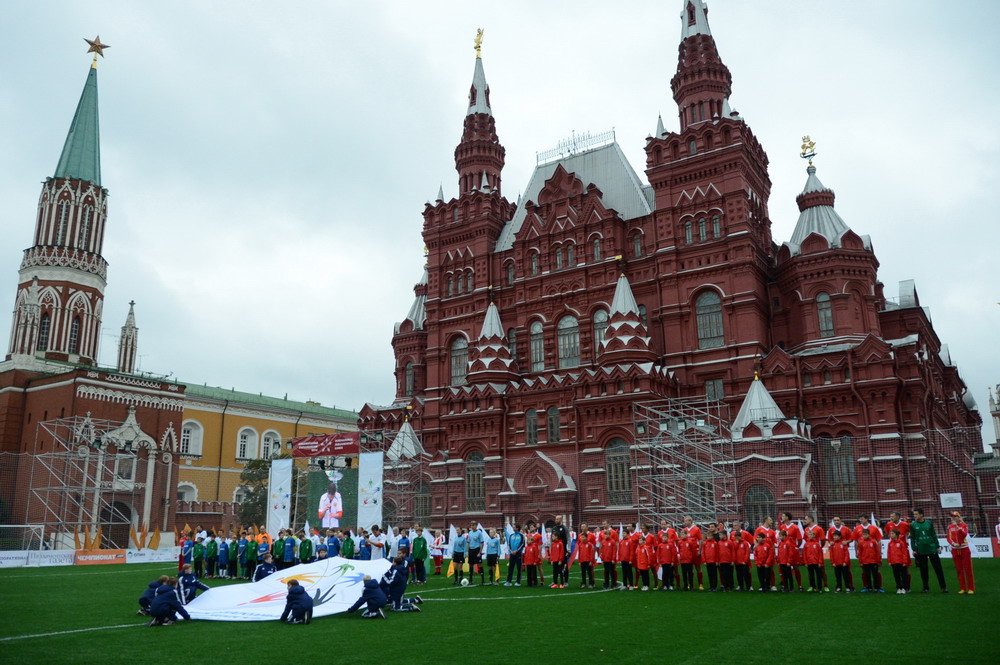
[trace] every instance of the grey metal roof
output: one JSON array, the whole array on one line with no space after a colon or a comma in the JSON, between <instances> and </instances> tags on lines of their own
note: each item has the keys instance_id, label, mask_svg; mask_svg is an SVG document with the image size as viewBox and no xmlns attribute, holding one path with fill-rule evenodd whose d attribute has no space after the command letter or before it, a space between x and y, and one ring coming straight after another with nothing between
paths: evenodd
<instances>
[{"instance_id":1,"label":"grey metal roof","mask_svg":"<svg viewBox=\"0 0 1000 665\"><path fill-rule=\"evenodd\" d=\"M760 379L755 377L740 409L731 426L731 432L740 433L751 423L757 421L772 421L783 420L784 416L777 404Z\"/></svg>"},{"instance_id":2,"label":"grey metal roof","mask_svg":"<svg viewBox=\"0 0 1000 665\"><path fill-rule=\"evenodd\" d=\"M831 205L816 205L805 209L801 212L791 238L787 243L794 256L801 253L801 245L809 235L816 233L826 238L829 243L830 247L840 247L842 238L850 229ZM807 168L808 178L802 194L825 191L829 191L817 177L815 167L811 166ZM865 246L870 249L870 241L865 240Z\"/></svg>"},{"instance_id":3,"label":"grey metal roof","mask_svg":"<svg viewBox=\"0 0 1000 665\"><path fill-rule=\"evenodd\" d=\"M652 208L646 190L649 186L644 184L629 163L616 141L607 145L568 156L559 160L537 165L523 193L523 200L536 201L539 193L558 165L562 165L567 172L575 174L585 185L592 183L603 192L603 202L606 207L616 210L625 221L650 214ZM512 219L506 224L497 241L495 252L505 251L512 248L516 233L520 230L526 216L525 206L519 206Z\"/></svg>"},{"instance_id":4,"label":"grey metal roof","mask_svg":"<svg viewBox=\"0 0 1000 665\"><path fill-rule=\"evenodd\" d=\"M485 316L479 339L488 339L494 337L502 339L506 337L497 308L495 303L490 303Z\"/></svg>"},{"instance_id":5,"label":"grey metal roof","mask_svg":"<svg viewBox=\"0 0 1000 665\"><path fill-rule=\"evenodd\" d=\"M471 90L470 93L470 104L468 108L467 115L478 114L492 115L487 93L489 88L486 80L481 58L477 57L475 63L473 86L476 92L475 97L475 101L473 104Z\"/></svg>"},{"instance_id":6,"label":"grey metal roof","mask_svg":"<svg viewBox=\"0 0 1000 665\"><path fill-rule=\"evenodd\" d=\"M702 0L684 0L682 10L680 14L682 25L681 39L700 34L711 35L707 17L707 8ZM687 14L687 6L689 2L694 5L695 11L695 23L689 26Z\"/></svg>"},{"instance_id":7,"label":"grey metal roof","mask_svg":"<svg viewBox=\"0 0 1000 665\"><path fill-rule=\"evenodd\" d=\"M638 307L626 276L622 273L619 277L610 309L611 314L619 313L626 314L638 312Z\"/></svg>"},{"instance_id":8,"label":"grey metal roof","mask_svg":"<svg viewBox=\"0 0 1000 665\"><path fill-rule=\"evenodd\" d=\"M415 329L423 329L426 321L426 311L425 307L426 301L426 295L421 294L416 296L404 320L408 320L412 321ZM428 267L425 265L423 273L418 285L426 286L428 283ZM396 327L396 332L399 332L399 323Z\"/></svg>"}]
</instances>

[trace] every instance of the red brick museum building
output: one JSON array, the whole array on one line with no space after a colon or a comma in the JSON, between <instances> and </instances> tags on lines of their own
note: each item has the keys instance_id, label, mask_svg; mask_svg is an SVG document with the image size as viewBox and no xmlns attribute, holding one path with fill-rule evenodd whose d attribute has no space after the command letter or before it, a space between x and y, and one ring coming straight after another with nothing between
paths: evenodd
<instances>
[{"instance_id":1,"label":"red brick museum building","mask_svg":"<svg viewBox=\"0 0 1000 665\"><path fill-rule=\"evenodd\" d=\"M479 53L455 163L459 176L457 197L428 203L423 212L427 265L412 307L395 331L396 396L388 406L365 405L359 423L363 431L392 436L407 416L426 454L414 461L420 475L397 501L392 519L416 517L434 524L544 520L564 514L575 524L689 512L753 521L782 509L826 519L923 507L933 516L958 493L967 511L978 502L971 455L982 452L981 416L910 281L901 283L896 300L885 297L872 242L836 213L834 191L821 182L811 160L797 201L800 214L791 239L771 237L768 157L746 121L729 106L732 78L712 36L703 2L692 0L684 6L677 69L669 84L678 107L676 132L659 127L646 141L644 177L634 170L611 134L541 157L517 204L503 196L505 153ZM714 446L710 459L692 452Z\"/></svg>"}]
</instances>

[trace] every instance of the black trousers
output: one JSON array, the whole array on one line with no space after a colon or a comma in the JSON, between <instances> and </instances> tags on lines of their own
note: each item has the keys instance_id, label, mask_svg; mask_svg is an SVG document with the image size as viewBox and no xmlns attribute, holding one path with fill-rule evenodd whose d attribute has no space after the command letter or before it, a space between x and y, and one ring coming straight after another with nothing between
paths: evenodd
<instances>
[{"instance_id":1,"label":"black trousers","mask_svg":"<svg viewBox=\"0 0 1000 665\"><path fill-rule=\"evenodd\" d=\"M641 578L643 588L649 587L650 579L649 569L643 569L639 571Z\"/></svg>"},{"instance_id":2,"label":"black trousers","mask_svg":"<svg viewBox=\"0 0 1000 665\"><path fill-rule=\"evenodd\" d=\"M614 584L615 576L615 562L604 561L603 564L604 571L603 580L603 584L604 588L609 588Z\"/></svg>"},{"instance_id":3,"label":"black trousers","mask_svg":"<svg viewBox=\"0 0 1000 665\"><path fill-rule=\"evenodd\" d=\"M713 590L717 589L718 585L718 564L714 563L707 563L706 565L709 582L709 589Z\"/></svg>"},{"instance_id":4,"label":"black trousers","mask_svg":"<svg viewBox=\"0 0 1000 665\"><path fill-rule=\"evenodd\" d=\"M721 582L723 589L728 590L732 590L734 587L733 564L728 562L719 563Z\"/></svg>"},{"instance_id":5,"label":"black trousers","mask_svg":"<svg viewBox=\"0 0 1000 665\"><path fill-rule=\"evenodd\" d=\"M939 555L935 553L933 554L918 554L916 556L919 569L924 590L929 590L928 559L935 570L940 589L945 590L947 587L944 577Z\"/></svg>"},{"instance_id":6,"label":"black trousers","mask_svg":"<svg viewBox=\"0 0 1000 665\"><path fill-rule=\"evenodd\" d=\"M662 578L661 583L661 588L672 588L674 583L674 568L673 564L663 564L661 567L661 574Z\"/></svg>"},{"instance_id":7,"label":"black trousers","mask_svg":"<svg viewBox=\"0 0 1000 665\"><path fill-rule=\"evenodd\" d=\"M769 592L772 585L772 568L767 566L759 566L757 568L758 582L762 591Z\"/></svg>"},{"instance_id":8,"label":"black trousers","mask_svg":"<svg viewBox=\"0 0 1000 665\"><path fill-rule=\"evenodd\" d=\"M426 576L425 563L424 559L415 559L414 562L415 576L417 581L422 583L426 581Z\"/></svg>"},{"instance_id":9,"label":"black trousers","mask_svg":"<svg viewBox=\"0 0 1000 665\"><path fill-rule=\"evenodd\" d=\"M782 586L782 590L787 591L793 591L793 581L792 566L787 564L781 564L780 569Z\"/></svg>"},{"instance_id":10,"label":"black trousers","mask_svg":"<svg viewBox=\"0 0 1000 665\"><path fill-rule=\"evenodd\" d=\"M526 567L527 569L527 586L532 587L537 586L538 582L537 575L537 565L530 565Z\"/></svg>"},{"instance_id":11,"label":"black trousers","mask_svg":"<svg viewBox=\"0 0 1000 665\"><path fill-rule=\"evenodd\" d=\"M694 563L681 563L682 588L686 590L693 590L694 582Z\"/></svg>"},{"instance_id":12,"label":"black trousers","mask_svg":"<svg viewBox=\"0 0 1000 665\"><path fill-rule=\"evenodd\" d=\"M594 579L593 562L581 562L581 583L593 586L595 583Z\"/></svg>"},{"instance_id":13,"label":"black trousers","mask_svg":"<svg viewBox=\"0 0 1000 665\"><path fill-rule=\"evenodd\" d=\"M749 564L735 564L736 584L742 591L751 591L753 586L751 573Z\"/></svg>"},{"instance_id":14,"label":"black trousers","mask_svg":"<svg viewBox=\"0 0 1000 665\"><path fill-rule=\"evenodd\" d=\"M863 564L862 569L863 585L870 590L881 588L881 582L879 570L880 566L877 564Z\"/></svg>"},{"instance_id":15,"label":"black trousers","mask_svg":"<svg viewBox=\"0 0 1000 665\"><path fill-rule=\"evenodd\" d=\"M563 565L561 562L555 561L552 562L553 578L553 584L559 585L562 584Z\"/></svg>"},{"instance_id":16,"label":"black trousers","mask_svg":"<svg viewBox=\"0 0 1000 665\"><path fill-rule=\"evenodd\" d=\"M507 582L511 584L513 575L516 569L516 582L520 585L521 579L522 551L510 554L507 577Z\"/></svg>"},{"instance_id":17,"label":"black trousers","mask_svg":"<svg viewBox=\"0 0 1000 665\"><path fill-rule=\"evenodd\" d=\"M900 564L892 564L892 570L897 591L902 590L908 590L908 578L906 565Z\"/></svg>"},{"instance_id":18,"label":"black trousers","mask_svg":"<svg viewBox=\"0 0 1000 665\"><path fill-rule=\"evenodd\" d=\"M835 588L841 591L852 588L849 582L849 568L845 565L834 566L835 580Z\"/></svg>"},{"instance_id":19,"label":"black trousers","mask_svg":"<svg viewBox=\"0 0 1000 665\"><path fill-rule=\"evenodd\" d=\"M623 561L622 564L622 582L624 586L629 587L634 586L632 563Z\"/></svg>"},{"instance_id":20,"label":"black trousers","mask_svg":"<svg viewBox=\"0 0 1000 665\"><path fill-rule=\"evenodd\" d=\"M808 564L809 586L810 588L821 590L823 581L821 572L821 568L819 564Z\"/></svg>"}]
</instances>

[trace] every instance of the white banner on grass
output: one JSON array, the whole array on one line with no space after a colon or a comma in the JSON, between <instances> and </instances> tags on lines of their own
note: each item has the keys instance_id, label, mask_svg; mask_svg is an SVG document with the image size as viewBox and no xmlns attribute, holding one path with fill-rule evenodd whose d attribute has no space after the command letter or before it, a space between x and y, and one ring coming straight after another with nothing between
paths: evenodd
<instances>
[{"instance_id":1,"label":"white banner on grass","mask_svg":"<svg viewBox=\"0 0 1000 665\"><path fill-rule=\"evenodd\" d=\"M225 621L263 621L279 619L285 607L288 580L296 579L314 600L313 617L319 617L344 612L362 596L364 575L379 579L391 567L387 560L370 561L348 560L338 556L309 564L301 564L273 574L259 582L218 587L205 592L185 607L193 619Z\"/></svg>"},{"instance_id":2,"label":"white banner on grass","mask_svg":"<svg viewBox=\"0 0 1000 665\"><path fill-rule=\"evenodd\" d=\"M290 527L290 515L292 484L292 469L293 459L273 459L269 476L267 517L266 528L268 533L276 538L279 531Z\"/></svg>"},{"instance_id":3,"label":"white banner on grass","mask_svg":"<svg viewBox=\"0 0 1000 665\"><path fill-rule=\"evenodd\" d=\"M130 549L126 550L126 563L143 563L178 562L181 547L164 547L155 550L147 549L138 550L136 549Z\"/></svg>"},{"instance_id":4,"label":"white banner on grass","mask_svg":"<svg viewBox=\"0 0 1000 665\"><path fill-rule=\"evenodd\" d=\"M383 453L379 452L359 454L359 477L358 484L359 488L357 525L362 528L369 529L374 525L382 525L383 493Z\"/></svg>"}]
</instances>

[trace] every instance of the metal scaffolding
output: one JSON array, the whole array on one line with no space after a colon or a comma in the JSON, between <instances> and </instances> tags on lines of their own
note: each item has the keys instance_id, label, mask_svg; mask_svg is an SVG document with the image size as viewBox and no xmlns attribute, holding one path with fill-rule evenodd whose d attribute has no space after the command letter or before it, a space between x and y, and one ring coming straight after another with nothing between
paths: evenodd
<instances>
[{"instance_id":1,"label":"metal scaffolding","mask_svg":"<svg viewBox=\"0 0 1000 665\"><path fill-rule=\"evenodd\" d=\"M92 418L88 414L39 422L36 434L36 452L31 459L28 497L25 503L25 518L28 523L44 525L46 533L57 534L62 539L72 539L74 534L95 536L100 528L104 546L124 548L129 546L129 531L138 518L138 510L147 494L146 482L136 482L136 478L148 478L146 466L157 462L137 454L140 446L150 438L131 424L135 420L117 421Z\"/></svg>"},{"instance_id":2,"label":"metal scaffolding","mask_svg":"<svg viewBox=\"0 0 1000 665\"><path fill-rule=\"evenodd\" d=\"M670 399L661 401L633 404L634 427L636 435L633 456L636 484L639 497L639 518L642 523L655 523L662 517L678 525L688 515L697 523L738 519L738 502L736 488L734 445L730 433L729 409L725 403L700 399Z\"/></svg>"},{"instance_id":3,"label":"metal scaffolding","mask_svg":"<svg viewBox=\"0 0 1000 665\"><path fill-rule=\"evenodd\" d=\"M425 467L429 459L413 427L407 419L398 430L384 429L362 430L360 438L360 449L362 453L383 452L383 524L394 526L417 523L428 525L430 520L431 494Z\"/></svg>"}]
</instances>

